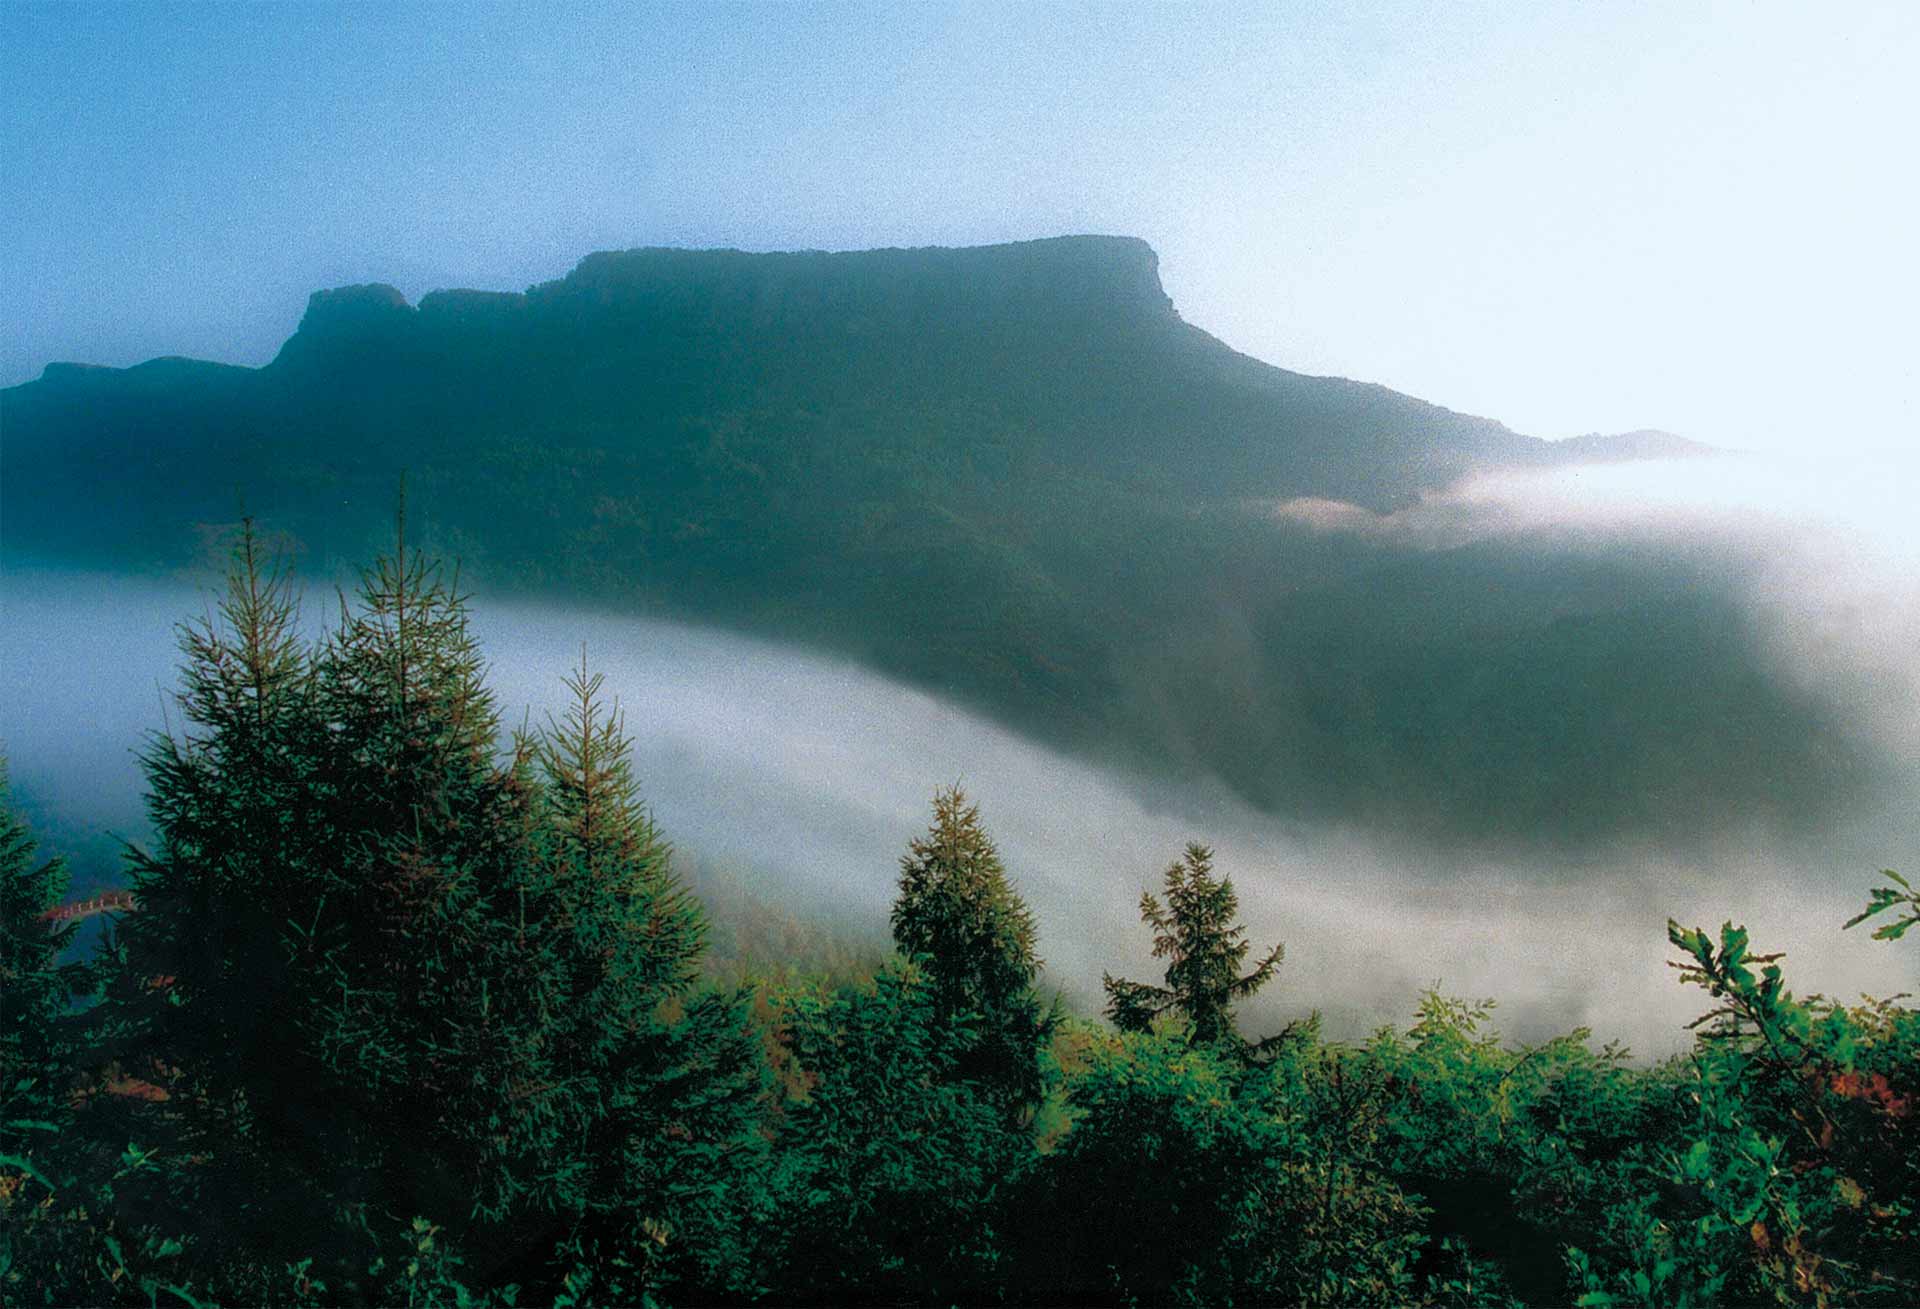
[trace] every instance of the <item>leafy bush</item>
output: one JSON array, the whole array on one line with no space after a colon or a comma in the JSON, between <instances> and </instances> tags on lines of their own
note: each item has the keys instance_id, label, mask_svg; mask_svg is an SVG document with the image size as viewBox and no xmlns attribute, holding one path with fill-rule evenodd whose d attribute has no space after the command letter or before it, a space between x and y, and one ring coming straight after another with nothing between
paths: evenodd
<instances>
[{"instance_id":1,"label":"leafy bush","mask_svg":"<svg viewBox=\"0 0 1920 1309\"><path fill-rule=\"evenodd\" d=\"M805 1090L788 1109L780 1140L782 1164L777 1180L780 1231L773 1236L774 1299L832 1303L975 1302L990 1298L1006 1276L997 1221L1005 1188L1017 1179L1031 1155L1030 1137L1007 1121L998 1099L961 1074L962 1060L976 1046L972 1015L941 1019L937 987L916 964L897 962L877 973L871 984L826 994L809 987L785 995L780 1022L803 1076Z\"/></svg>"},{"instance_id":2,"label":"leafy bush","mask_svg":"<svg viewBox=\"0 0 1920 1309\"><path fill-rule=\"evenodd\" d=\"M1608 1238L1595 1250L1573 1249L1568 1257L1588 1304L1911 1304L1920 1294L1920 1138L1912 1109L1920 1086L1920 1014L1885 1001L1849 1009L1820 997L1797 999L1786 989L1778 955L1753 954L1745 931L1728 923L1717 936L1670 924L1683 978L1709 992L1716 1005L1694 1024L1699 1034L1682 1082L1692 1112L1639 1166L1642 1191L1614 1207Z\"/></svg>"},{"instance_id":3,"label":"leafy bush","mask_svg":"<svg viewBox=\"0 0 1920 1309\"><path fill-rule=\"evenodd\" d=\"M1023 1298L1080 1303L1405 1303L1414 1284L1412 1265L1424 1240L1419 1207L1379 1173L1354 1163L1338 1137L1371 1129L1342 1115L1345 1067L1337 1058L1289 1053L1270 1066L1248 1066L1227 1049L1193 1045L1176 1025L1148 1033L1110 1036L1068 1090L1077 1114L1071 1130L1044 1163L1029 1213L1037 1231L1022 1284Z\"/></svg>"}]
</instances>

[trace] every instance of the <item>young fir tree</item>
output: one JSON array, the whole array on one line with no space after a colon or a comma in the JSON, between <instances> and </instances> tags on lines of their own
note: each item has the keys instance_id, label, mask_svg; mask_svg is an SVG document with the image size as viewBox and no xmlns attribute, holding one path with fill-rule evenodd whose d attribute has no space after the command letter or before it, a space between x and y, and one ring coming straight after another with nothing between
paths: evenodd
<instances>
[{"instance_id":1,"label":"young fir tree","mask_svg":"<svg viewBox=\"0 0 1920 1309\"><path fill-rule=\"evenodd\" d=\"M311 670L298 630L298 608L285 572L267 562L251 523L244 523L218 613L181 626L182 686L174 699L184 721L180 731L154 736L142 760L149 784L148 811L159 840L155 851L131 850L131 872L141 911L123 929L130 958L142 972L137 1009L153 1046L163 1050L181 1088L197 1096L226 1097L281 1027L270 1005L294 961L286 947L285 915L301 897L300 879L320 837L305 799L315 765Z\"/></svg>"},{"instance_id":2,"label":"young fir tree","mask_svg":"<svg viewBox=\"0 0 1920 1309\"><path fill-rule=\"evenodd\" d=\"M1234 1003L1255 993L1271 978L1284 953L1278 944L1248 973L1239 972L1250 950L1244 927L1235 923L1239 902L1230 880L1212 876L1212 851L1202 844L1189 843L1182 859L1171 864L1164 875L1165 906L1150 892L1143 893L1140 905L1141 918L1154 932L1153 956L1168 960L1162 987L1105 976L1103 982L1108 998L1107 1016L1123 1031L1146 1032L1161 1013L1176 1013L1188 1021L1192 1045L1209 1045L1222 1040L1239 1043L1232 1012Z\"/></svg>"},{"instance_id":3,"label":"young fir tree","mask_svg":"<svg viewBox=\"0 0 1920 1309\"><path fill-rule=\"evenodd\" d=\"M101 1057L118 1061L121 1073L165 1092L166 1105L148 1105L133 1132L169 1159L203 1161L168 1178L181 1188L178 1209L184 1230L206 1250L220 1243L266 1248L327 1213L338 1142L322 1134L304 1094L317 1072L299 1039L303 981L317 962L313 939L301 931L312 919L316 872L329 846L325 816L312 801L322 742L314 709L312 667L299 634L297 604L286 572L268 561L251 523L243 523L222 601L210 615L178 628L183 661L176 728L151 740L143 758L155 847L128 851L137 912L126 917L109 957L106 1002L100 1013ZM237 1272L226 1294L257 1294Z\"/></svg>"},{"instance_id":4,"label":"young fir tree","mask_svg":"<svg viewBox=\"0 0 1920 1309\"><path fill-rule=\"evenodd\" d=\"M402 1221L421 1215L446 1224L453 1239L471 1226L503 1223L516 1209L564 1204L567 1171L544 1168L539 1152L573 1126L546 1038L566 995L557 884L539 856L538 798L524 750L505 763L496 756L499 720L468 623L467 599L434 561L408 551L403 519L394 550L363 573L356 606L343 601L340 622L316 661L316 703L326 730L319 785L310 799L324 812L331 855L316 868L305 929L320 942L317 966L302 982L307 1004L299 1020L304 1053L319 1065L313 1083L331 1107L321 1120L346 1134L341 1155L355 1162L357 1200Z\"/></svg>"},{"instance_id":5,"label":"young fir tree","mask_svg":"<svg viewBox=\"0 0 1920 1309\"><path fill-rule=\"evenodd\" d=\"M638 800L622 716L602 702L603 677L589 673L583 652L581 668L565 682L573 700L533 746L544 788L545 858L561 907L570 966L566 1006L555 1015L554 1057L592 1088L601 1110L578 1145L582 1166L553 1270L565 1295L603 1303L637 1302L672 1284L681 1292L707 1296L733 1294L753 1282L740 1229L738 1184L755 1156L760 1067L741 999L699 986L707 929L706 916L671 868L670 849Z\"/></svg>"},{"instance_id":6,"label":"young fir tree","mask_svg":"<svg viewBox=\"0 0 1920 1309\"><path fill-rule=\"evenodd\" d=\"M894 939L901 952L917 962L931 984L935 1018L947 1024L964 1015L977 1015L977 1036L958 1061L959 1074L979 1081L995 1099L1017 1111L1036 1104L1041 1094L1039 1055L1053 1024L1053 1015L1043 1010L1033 986L1039 965L1032 914L1008 881L996 848L980 822L979 811L957 786L939 790L933 799L934 820L926 836L913 839L900 865L899 890L890 915Z\"/></svg>"}]
</instances>

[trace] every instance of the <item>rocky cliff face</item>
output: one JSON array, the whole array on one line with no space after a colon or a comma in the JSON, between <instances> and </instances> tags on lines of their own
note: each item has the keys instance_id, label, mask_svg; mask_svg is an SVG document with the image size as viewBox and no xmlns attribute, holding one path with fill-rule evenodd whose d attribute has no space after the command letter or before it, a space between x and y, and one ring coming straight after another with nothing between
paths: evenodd
<instances>
[{"instance_id":1,"label":"rocky cliff face","mask_svg":"<svg viewBox=\"0 0 1920 1309\"><path fill-rule=\"evenodd\" d=\"M966 249L892 249L844 253L813 252L753 254L730 250L702 251L651 249L589 255L567 278L534 288L528 298L543 307L577 311L649 305L664 313L690 314L757 327L781 325L814 327L825 318L947 332L999 322L1056 319L1063 321L1174 317L1172 305L1159 281L1157 256L1146 243L1133 238L1081 236Z\"/></svg>"}]
</instances>

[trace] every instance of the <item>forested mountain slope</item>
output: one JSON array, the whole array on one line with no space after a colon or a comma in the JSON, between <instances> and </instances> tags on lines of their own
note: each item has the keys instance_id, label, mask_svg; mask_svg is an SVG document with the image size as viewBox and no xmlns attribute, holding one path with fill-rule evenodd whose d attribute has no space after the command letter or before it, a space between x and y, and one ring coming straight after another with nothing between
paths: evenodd
<instances>
[{"instance_id":1,"label":"forested mountain slope","mask_svg":"<svg viewBox=\"0 0 1920 1309\"><path fill-rule=\"evenodd\" d=\"M436 291L413 306L384 285L319 292L277 359L259 370L167 358L119 371L53 364L40 380L0 393L0 545L9 561L80 562L136 571L177 567L245 508L325 574L384 538L402 472L416 529L484 588L675 614L831 648L992 713L1039 738L1175 777L1215 773L1258 804L1307 818L1380 820L1464 838L1584 844L1626 828L1693 833L1727 815L1799 825L1839 810L1869 766L1816 701L1764 671L1732 594L1738 560L1631 550L1561 536L1507 537L1443 549L1275 519L1268 507L1303 496L1389 513L1478 470L1673 454L1687 443L1648 432L1553 445L1368 384L1294 374L1244 357L1180 318L1160 286L1153 251L1128 238L1077 237L975 249L776 254L658 249L591 255L565 278L518 294Z\"/></svg>"}]
</instances>

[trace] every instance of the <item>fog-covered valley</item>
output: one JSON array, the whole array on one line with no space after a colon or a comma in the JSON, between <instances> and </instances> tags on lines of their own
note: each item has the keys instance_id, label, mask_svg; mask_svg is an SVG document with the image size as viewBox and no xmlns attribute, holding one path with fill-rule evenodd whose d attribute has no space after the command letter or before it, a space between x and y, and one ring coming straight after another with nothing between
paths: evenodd
<instances>
[{"instance_id":1,"label":"fog-covered valley","mask_svg":"<svg viewBox=\"0 0 1920 1309\"><path fill-rule=\"evenodd\" d=\"M1336 532L1390 533L1417 550L1444 550L1487 537L1603 536L1617 548L1680 552L1735 549L1755 563L1742 600L1778 669L1832 706L1879 770L1841 822L1799 832L1703 814L1713 839L1677 847L1629 827L1579 851L1495 851L1352 824L1317 824L1258 811L1208 776L1154 777L1053 751L924 690L910 689L843 660L709 628L481 595L473 614L508 728L556 708L562 674L585 652L621 699L645 801L682 854L736 869L756 895L864 938L882 939L899 853L924 824L934 788L957 781L977 800L1018 886L1037 914L1048 980L1085 1012L1098 1009L1100 975L1157 976L1136 901L1189 839L1210 843L1237 886L1252 941L1287 943L1281 978L1248 1011L1247 1029L1265 1031L1315 1007L1341 1037L1406 1020L1421 987L1499 999L1502 1030L1530 1041L1583 1022L1647 1055L1677 1049L1702 1001L1663 969L1667 917L1689 924L1746 923L1761 946L1788 950L1789 981L1800 991L1887 994L1914 986L1914 961L1861 932L1840 932L1879 867L1915 867L1920 666L1912 528L1874 497L1906 474L1893 464L1786 469L1764 460L1724 458L1469 480L1390 516L1296 502L1261 509ZM164 582L21 566L8 572L0 653L12 689L0 713L16 794L52 850L73 853L82 887L113 876L111 837L145 838L136 752L144 733L166 729L176 655L172 624L207 611L213 575ZM316 633L336 603L324 579L308 581L303 615Z\"/></svg>"}]
</instances>

